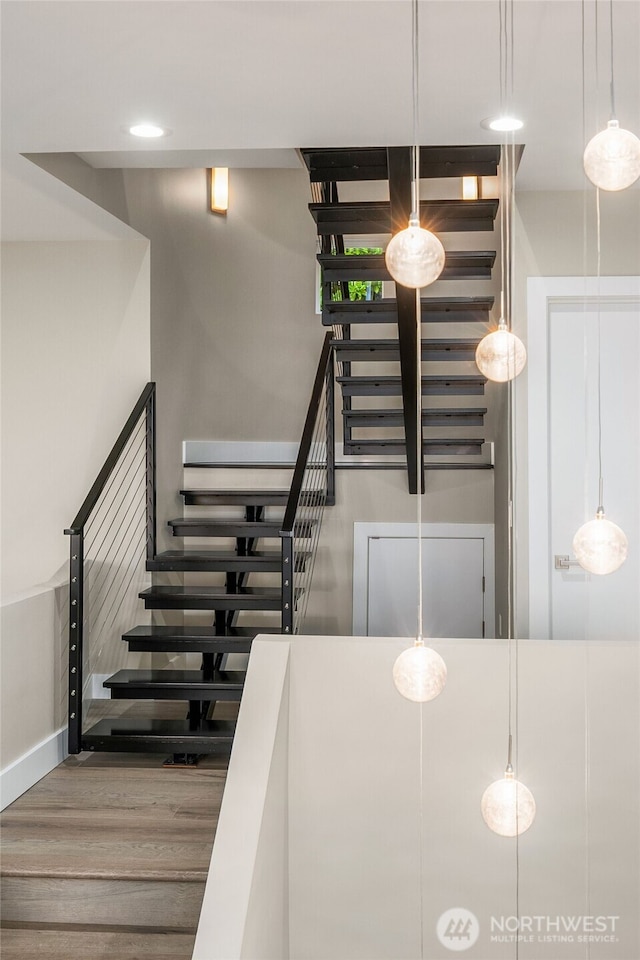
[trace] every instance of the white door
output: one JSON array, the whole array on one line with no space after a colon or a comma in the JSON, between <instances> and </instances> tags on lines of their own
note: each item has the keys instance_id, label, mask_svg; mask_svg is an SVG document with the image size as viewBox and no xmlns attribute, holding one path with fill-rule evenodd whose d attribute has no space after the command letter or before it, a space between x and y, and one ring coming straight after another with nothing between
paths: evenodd
<instances>
[{"instance_id":1,"label":"white door","mask_svg":"<svg viewBox=\"0 0 640 960\"><path fill-rule=\"evenodd\" d=\"M423 528L422 547L423 581L423 633L424 637L477 638L494 636L493 593L493 528L486 525L427 525ZM415 637L417 626L418 580L416 525L412 524L356 524L354 547L354 633L358 635Z\"/></svg>"},{"instance_id":2,"label":"white door","mask_svg":"<svg viewBox=\"0 0 640 960\"><path fill-rule=\"evenodd\" d=\"M629 540L629 558L618 571L606 576L589 575L572 562L568 570L556 569L555 557L567 556L573 562L572 540L577 528L594 516L598 503L598 316L592 300L549 300L547 305L546 346L544 354L534 348L533 360L545 369L530 370L530 424L537 415L543 423L545 449L534 441L543 434L539 422L533 431L534 443L530 445L530 520L531 636L555 639L638 639L640 632L640 302L631 298L617 302L609 297L600 309L600 367L604 504L607 517L623 528ZM545 463L548 473L543 481L539 468ZM530 336L536 318L530 315ZM540 496L540 484L545 483L544 496Z\"/></svg>"}]
</instances>

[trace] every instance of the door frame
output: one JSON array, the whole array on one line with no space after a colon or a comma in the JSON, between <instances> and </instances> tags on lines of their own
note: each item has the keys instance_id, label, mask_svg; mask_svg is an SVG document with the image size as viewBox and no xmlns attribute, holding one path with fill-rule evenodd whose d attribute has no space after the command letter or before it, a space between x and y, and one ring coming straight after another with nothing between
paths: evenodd
<instances>
[{"instance_id":1,"label":"door frame","mask_svg":"<svg viewBox=\"0 0 640 960\"><path fill-rule=\"evenodd\" d=\"M530 277L527 282L528 416L527 430L528 490L528 539L529 637L537 639L551 639L551 579L553 572L551 557L549 446L549 412L548 380L549 358L549 329L551 310L555 304L597 305L598 298L605 307L623 303L640 303L640 276L600 277L568 276L564 277Z\"/></svg>"},{"instance_id":2,"label":"door frame","mask_svg":"<svg viewBox=\"0 0 640 960\"><path fill-rule=\"evenodd\" d=\"M386 523L354 522L353 582L353 620L352 631L354 636L367 636L368 618L369 544L371 539L398 538L417 539L417 523ZM483 539L484 573L485 578L484 607L485 639L495 637L495 533L493 524L455 523L423 523L421 540L434 539Z\"/></svg>"}]
</instances>

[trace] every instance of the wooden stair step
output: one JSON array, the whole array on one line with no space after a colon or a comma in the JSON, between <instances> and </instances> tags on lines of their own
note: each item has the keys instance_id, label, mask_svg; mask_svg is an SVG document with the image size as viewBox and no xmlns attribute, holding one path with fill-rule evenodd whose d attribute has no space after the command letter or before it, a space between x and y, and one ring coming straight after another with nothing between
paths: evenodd
<instances>
[{"instance_id":1,"label":"wooden stair step","mask_svg":"<svg viewBox=\"0 0 640 960\"><path fill-rule=\"evenodd\" d=\"M388 180L387 147L360 147L356 148L302 148L301 153L309 172L311 182L370 180ZM496 176L500 155L500 147L496 145L471 145L467 146L420 146L420 179L472 176Z\"/></svg>"},{"instance_id":2,"label":"wooden stair step","mask_svg":"<svg viewBox=\"0 0 640 960\"><path fill-rule=\"evenodd\" d=\"M282 527L282 520L249 521L208 518L178 518L167 522L172 527L174 536L183 537L216 537L250 539L270 538L279 540ZM309 537L315 521L311 520L303 520L296 525L295 534L299 537Z\"/></svg>"},{"instance_id":3,"label":"wooden stair step","mask_svg":"<svg viewBox=\"0 0 640 960\"><path fill-rule=\"evenodd\" d=\"M216 634L214 626L179 626L145 625L137 626L123 635L122 640L127 642L130 650L138 652L156 652L249 653L254 637L260 634L277 635L281 633L280 628L259 626L228 627L225 636Z\"/></svg>"},{"instance_id":4,"label":"wooden stair step","mask_svg":"<svg viewBox=\"0 0 640 960\"><path fill-rule=\"evenodd\" d=\"M490 312L494 305L494 297L421 298L421 319L423 323L460 322L488 322ZM322 321L325 326L356 323L397 323L397 303L395 299L387 298L373 301L329 301L323 305Z\"/></svg>"},{"instance_id":5,"label":"wooden stair step","mask_svg":"<svg viewBox=\"0 0 640 960\"><path fill-rule=\"evenodd\" d=\"M231 745L235 729L235 720L202 720L198 729L191 729L188 719L162 719L124 718L101 719L82 735L81 749L119 752L200 753L216 752L222 748L228 749Z\"/></svg>"},{"instance_id":6,"label":"wooden stair step","mask_svg":"<svg viewBox=\"0 0 640 960\"><path fill-rule=\"evenodd\" d=\"M486 440L479 438L470 439L423 439L423 453L430 455L478 455L482 453L482 447ZM404 439L368 439L344 441L344 453L350 455L401 455L406 453L406 444Z\"/></svg>"},{"instance_id":7,"label":"wooden stair step","mask_svg":"<svg viewBox=\"0 0 640 960\"><path fill-rule=\"evenodd\" d=\"M487 381L482 375L458 376L434 376L427 375L422 377L422 395L430 396L451 395L461 396L482 395ZM401 376L363 377L343 376L335 379L341 385L344 396L402 396Z\"/></svg>"},{"instance_id":8,"label":"wooden stair step","mask_svg":"<svg viewBox=\"0 0 640 960\"><path fill-rule=\"evenodd\" d=\"M400 361L399 341L390 339L366 340L337 339L333 341L336 359L343 362ZM430 339L422 340L422 361L473 361L480 338L468 339L460 338L456 339Z\"/></svg>"},{"instance_id":9,"label":"wooden stair step","mask_svg":"<svg viewBox=\"0 0 640 960\"><path fill-rule=\"evenodd\" d=\"M144 600L146 609L215 610L281 610L282 594L280 588L262 587L242 587L237 593L225 593L224 588L213 586L154 586L139 593L139 597Z\"/></svg>"},{"instance_id":10,"label":"wooden stair step","mask_svg":"<svg viewBox=\"0 0 640 960\"><path fill-rule=\"evenodd\" d=\"M389 234L394 232L389 201L374 201L330 203L310 203L309 208L316 223L318 235ZM460 231L492 231L499 201L492 199L471 201L461 200L423 200L420 204L420 220L423 227L436 233Z\"/></svg>"},{"instance_id":11,"label":"wooden stair step","mask_svg":"<svg viewBox=\"0 0 640 960\"><path fill-rule=\"evenodd\" d=\"M422 421L425 426L482 426L488 408L431 408L422 410ZM351 428L367 427L387 427L400 426L404 424L404 415L402 407L388 409L346 409L342 411L343 417L346 425Z\"/></svg>"},{"instance_id":12,"label":"wooden stair step","mask_svg":"<svg viewBox=\"0 0 640 960\"><path fill-rule=\"evenodd\" d=\"M345 281L349 279L366 280L393 280L386 266L384 254L370 254L358 255L319 253L317 259L323 269L323 281ZM466 279L490 279L496 256L495 251L447 251L443 270L438 279L443 280Z\"/></svg>"},{"instance_id":13,"label":"wooden stair step","mask_svg":"<svg viewBox=\"0 0 640 960\"><path fill-rule=\"evenodd\" d=\"M200 489L186 489L179 491L186 505L231 505L254 506L286 506L289 495L289 489L247 490L222 490Z\"/></svg>"},{"instance_id":14,"label":"wooden stair step","mask_svg":"<svg viewBox=\"0 0 640 960\"><path fill-rule=\"evenodd\" d=\"M223 537L248 539L269 538L279 538L282 525L281 520L250 521L208 518L180 518L169 520L168 524L172 527L174 536L215 537Z\"/></svg>"},{"instance_id":15,"label":"wooden stair step","mask_svg":"<svg viewBox=\"0 0 640 960\"><path fill-rule=\"evenodd\" d=\"M202 670L166 670L162 669L140 670L124 670L119 671L103 683L104 687L110 690L112 699L223 700L240 700L246 674L241 671L226 671L214 670L211 680L205 680Z\"/></svg>"},{"instance_id":16,"label":"wooden stair step","mask_svg":"<svg viewBox=\"0 0 640 960\"><path fill-rule=\"evenodd\" d=\"M233 551L201 551L164 551L147 562L147 570L152 571L248 572L280 572L282 565L282 556L280 550L253 552L246 555L240 555ZM296 570L303 571L308 557L308 553L296 553Z\"/></svg>"}]
</instances>

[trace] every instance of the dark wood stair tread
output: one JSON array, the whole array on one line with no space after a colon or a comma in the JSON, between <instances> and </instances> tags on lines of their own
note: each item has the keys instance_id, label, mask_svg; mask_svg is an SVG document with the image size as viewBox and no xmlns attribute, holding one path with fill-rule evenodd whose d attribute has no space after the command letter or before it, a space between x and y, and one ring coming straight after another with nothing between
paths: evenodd
<instances>
[{"instance_id":1,"label":"dark wood stair tread","mask_svg":"<svg viewBox=\"0 0 640 960\"><path fill-rule=\"evenodd\" d=\"M387 147L356 147L352 148L302 148L301 153L308 170L311 182L367 180L388 180ZM496 145L420 146L420 176L425 179L470 176L496 176L500 155L500 147Z\"/></svg>"},{"instance_id":2,"label":"dark wood stair tread","mask_svg":"<svg viewBox=\"0 0 640 960\"><path fill-rule=\"evenodd\" d=\"M370 201L327 203L310 203L309 208L316 223L319 235L390 234L393 230L390 202L383 200ZM420 204L420 219L423 227L437 233L457 231L491 231L498 208L498 199L469 201L459 200L423 200Z\"/></svg>"},{"instance_id":3,"label":"dark wood stair tread","mask_svg":"<svg viewBox=\"0 0 640 960\"><path fill-rule=\"evenodd\" d=\"M138 719L116 718L100 720L82 735L81 744L83 749L120 752L143 751L165 753L178 752L205 753L231 745L235 729L235 720L202 720L198 729L191 729L188 719Z\"/></svg>"},{"instance_id":4,"label":"dark wood stair tread","mask_svg":"<svg viewBox=\"0 0 640 960\"><path fill-rule=\"evenodd\" d=\"M209 586L154 586L139 593L139 597L144 600L146 609L192 609L215 610L281 610L282 590L274 587L243 587L234 593L226 593L223 587Z\"/></svg>"},{"instance_id":5,"label":"dark wood stair tread","mask_svg":"<svg viewBox=\"0 0 640 960\"><path fill-rule=\"evenodd\" d=\"M246 555L240 555L234 551L208 551L204 550L184 551L163 551L147 562L147 571L189 571L216 572L239 572L243 571L264 572L280 572L282 565L281 550L256 551ZM297 570L303 570L309 553L296 552Z\"/></svg>"},{"instance_id":6,"label":"dark wood stair tread","mask_svg":"<svg viewBox=\"0 0 640 960\"><path fill-rule=\"evenodd\" d=\"M485 442L484 438L463 438L456 439L442 438L428 438L423 440L423 450L425 454L434 455L479 455ZM386 455L400 455L406 453L406 444L404 439L368 439L364 440L352 440L344 442L344 454L355 455L381 454Z\"/></svg>"},{"instance_id":7,"label":"dark wood stair tread","mask_svg":"<svg viewBox=\"0 0 640 960\"><path fill-rule=\"evenodd\" d=\"M204 700L240 699L246 674L242 671L214 671L211 680L205 680L202 670L165 670L159 669L135 670L125 669L119 671L104 682L103 686L110 690L112 699L171 699Z\"/></svg>"},{"instance_id":8,"label":"dark wood stair tread","mask_svg":"<svg viewBox=\"0 0 640 960\"><path fill-rule=\"evenodd\" d=\"M421 302L421 319L423 323L440 322L488 322L490 312L494 305L494 297L474 297L426 298L422 297ZM385 298L380 300L366 301L329 301L323 305L322 321L324 325L359 323L397 323L397 303L395 298Z\"/></svg>"},{"instance_id":9,"label":"dark wood stair tread","mask_svg":"<svg viewBox=\"0 0 640 960\"><path fill-rule=\"evenodd\" d=\"M465 426L482 425L484 416L487 412L487 408L461 408L430 408L422 410L422 422L428 426L448 426L461 425ZM389 408L387 409L346 409L342 411L345 422L352 428L363 427L384 427L395 426L404 424L404 412L402 408Z\"/></svg>"},{"instance_id":10,"label":"dark wood stair tread","mask_svg":"<svg viewBox=\"0 0 640 960\"><path fill-rule=\"evenodd\" d=\"M217 634L213 626L181 626L145 625L136 627L121 636L123 641L127 642L131 651L146 652L197 652L222 653L226 652L249 653L253 640L258 634L279 635L281 631L280 627L272 627L256 626L228 627L224 636Z\"/></svg>"},{"instance_id":11,"label":"dark wood stair tread","mask_svg":"<svg viewBox=\"0 0 640 960\"><path fill-rule=\"evenodd\" d=\"M323 269L323 280L327 281L352 279L365 280L393 280L385 264L384 254L370 254L358 255L319 253L317 259ZM443 270L438 279L443 280L472 278L489 279L496 256L496 251L447 251Z\"/></svg>"},{"instance_id":12,"label":"dark wood stair tread","mask_svg":"<svg viewBox=\"0 0 640 960\"><path fill-rule=\"evenodd\" d=\"M424 375L422 379L422 395L482 395L487 381L482 375L455 375L446 377L433 375ZM402 392L401 376L387 376L377 377L373 376L361 377L344 376L336 378L341 387L345 396L374 396L378 395L393 396L399 396Z\"/></svg>"},{"instance_id":13,"label":"dark wood stair tread","mask_svg":"<svg viewBox=\"0 0 640 960\"><path fill-rule=\"evenodd\" d=\"M385 339L368 340L335 339L333 343L337 360L353 362L380 361L399 361L400 355L399 340ZM459 338L457 339L428 339L422 340L422 360L429 361L455 360L457 361L474 360L477 347L480 342L480 338Z\"/></svg>"},{"instance_id":14,"label":"dark wood stair tread","mask_svg":"<svg viewBox=\"0 0 640 960\"><path fill-rule=\"evenodd\" d=\"M286 506L289 495L289 489L251 490L222 490L200 489L182 489L179 494L184 498L187 505L233 505L256 506L267 506L271 505Z\"/></svg>"},{"instance_id":15,"label":"dark wood stair tread","mask_svg":"<svg viewBox=\"0 0 640 960\"><path fill-rule=\"evenodd\" d=\"M167 521L176 536L213 537L223 537L249 539L274 538L279 539L282 526L282 520L250 521L202 517L198 518L179 518ZM295 533L299 536L309 536L311 527L315 521L306 520L299 523Z\"/></svg>"}]
</instances>

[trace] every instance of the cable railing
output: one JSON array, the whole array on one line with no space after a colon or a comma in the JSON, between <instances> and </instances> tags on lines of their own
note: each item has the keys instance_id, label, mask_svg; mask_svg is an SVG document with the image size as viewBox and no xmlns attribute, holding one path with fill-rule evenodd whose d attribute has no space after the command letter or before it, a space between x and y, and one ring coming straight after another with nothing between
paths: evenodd
<instances>
[{"instance_id":1,"label":"cable railing","mask_svg":"<svg viewBox=\"0 0 640 960\"><path fill-rule=\"evenodd\" d=\"M101 680L127 664L127 649L120 637L136 622L142 607L138 594L149 582L145 561L156 553L155 461L155 383L148 383L143 391L72 524L65 532L70 538L69 608L69 753L78 753L82 748L82 735L89 709L95 710L102 695L98 689Z\"/></svg>"},{"instance_id":2,"label":"cable railing","mask_svg":"<svg viewBox=\"0 0 640 960\"><path fill-rule=\"evenodd\" d=\"M325 338L308 409L281 531L282 545L282 633L298 635L304 622L321 529L324 507L335 503L334 371L332 332L327 332Z\"/></svg>"}]
</instances>

